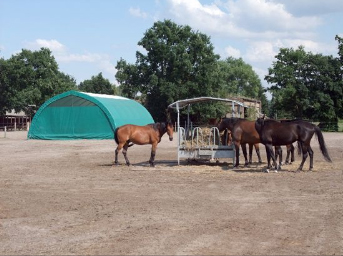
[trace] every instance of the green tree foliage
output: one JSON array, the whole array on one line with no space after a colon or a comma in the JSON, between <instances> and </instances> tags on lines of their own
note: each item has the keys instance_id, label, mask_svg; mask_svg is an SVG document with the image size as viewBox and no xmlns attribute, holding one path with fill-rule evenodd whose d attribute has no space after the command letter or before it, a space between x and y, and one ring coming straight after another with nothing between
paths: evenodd
<instances>
[{"instance_id":1,"label":"green tree foliage","mask_svg":"<svg viewBox=\"0 0 343 256\"><path fill-rule=\"evenodd\" d=\"M116 67L118 71L116 77L121 86L123 94L132 98L137 92L141 92L145 99L144 104L153 116L155 120L165 120L165 110L169 104L177 100L202 96L220 96L220 89L214 81L214 78L217 66L218 55L214 54L214 49L209 37L199 32L195 32L188 26L180 26L168 20L155 22L153 27L146 31L143 38L137 43L146 50L143 52L136 52L136 65L128 64L122 59L118 62ZM195 105L192 109L198 118L212 115L216 108L210 107L204 109Z\"/></svg>"},{"instance_id":2,"label":"green tree foliage","mask_svg":"<svg viewBox=\"0 0 343 256\"><path fill-rule=\"evenodd\" d=\"M299 118L303 118L321 121L337 121L337 117L342 117L342 112L343 100L341 63L338 59L331 56L324 56L321 54L314 54L305 51L302 46L295 50L291 48L282 48L276 57L277 61L273 63L273 67L269 69L269 74L264 78L272 85L270 89L273 97L272 104L274 111L278 113L278 117Z\"/></svg>"},{"instance_id":3,"label":"green tree foliage","mask_svg":"<svg viewBox=\"0 0 343 256\"><path fill-rule=\"evenodd\" d=\"M257 74L252 68L252 66L244 62L242 58L237 59L230 57L225 60L218 61L219 75L219 88L223 89L225 95L234 96L242 96L250 98L257 99L261 100L263 113L266 113L268 110L268 103L267 99L265 95L265 90L262 86L261 82Z\"/></svg>"},{"instance_id":4,"label":"green tree foliage","mask_svg":"<svg viewBox=\"0 0 343 256\"><path fill-rule=\"evenodd\" d=\"M27 110L28 105L35 105L38 107L51 97L62 92L76 88L76 83L73 78L59 71L57 63L52 55L50 50L46 48L42 48L38 51L32 51L23 49L20 53L13 55L9 60L0 59L0 111L3 115L5 111L15 109L16 111Z\"/></svg>"},{"instance_id":5,"label":"green tree foliage","mask_svg":"<svg viewBox=\"0 0 343 256\"><path fill-rule=\"evenodd\" d=\"M92 76L91 79L87 80L84 81L80 83L79 88L80 91L94 93L104 94L113 95L115 91L115 89L114 85L112 85L108 79L106 79L103 77L101 72L96 76Z\"/></svg>"}]
</instances>

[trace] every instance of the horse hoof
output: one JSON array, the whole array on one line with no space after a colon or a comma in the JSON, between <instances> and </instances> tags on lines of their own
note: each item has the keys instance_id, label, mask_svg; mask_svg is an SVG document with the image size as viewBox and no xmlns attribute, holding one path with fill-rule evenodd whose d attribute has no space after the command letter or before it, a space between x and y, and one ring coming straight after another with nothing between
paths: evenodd
<instances>
[{"instance_id":1,"label":"horse hoof","mask_svg":"<svg viewBox=\"0 0 343 256\"><path fill-rule=\"evenodd\" d=\"M269 169L265 169L264 173L265 171L265 173L269 173Z\"/></svg>"},{"instance_id":2,"label":"horse hoof","mask_svg":"<svg viewBox=\"0 0 343 256\"><path fill-rule=\"evenodd\" d=\"M130 166L130 163L125 164L128 166Z\"/></svg>"}]
</instances>

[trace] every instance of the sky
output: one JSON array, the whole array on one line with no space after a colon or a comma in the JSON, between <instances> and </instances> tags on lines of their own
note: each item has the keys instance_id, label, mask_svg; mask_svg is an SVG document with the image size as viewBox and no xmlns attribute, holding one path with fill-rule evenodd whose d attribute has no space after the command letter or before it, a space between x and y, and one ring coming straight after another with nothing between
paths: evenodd
<instances>
[{"instance_id":1,"label":"sky","mask_svg":"<svg viewBox=\"0 0 343 256\"><path fill-rule=\"evenodd\" d=\"M61 71L75 78L78 83L97 75L101 72L111 83L118 84L115 78L116 71L115 66L121 58L132 64L136 62L136 51L145 52L138 45L145 32L153 26L154 22L169 19L180 25L188 25L194 30L210 36L215 51L223 60L228 57L241 58L247 63L251 65L260 78L263 86L269 87L264 78L281 48L297 48L301 45L309 52L337 56L338 46L335 35L343 36L343 0L0 0L0 57L6 60L23 49L38 50L43 46L50 49L58 64Z\"/></svg>"}]
</instances>

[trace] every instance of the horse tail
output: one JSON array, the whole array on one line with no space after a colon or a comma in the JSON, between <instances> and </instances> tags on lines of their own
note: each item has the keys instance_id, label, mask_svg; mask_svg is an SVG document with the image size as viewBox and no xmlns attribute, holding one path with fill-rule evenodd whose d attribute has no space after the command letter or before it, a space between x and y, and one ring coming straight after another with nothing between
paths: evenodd
<instances>
[{"instance_id":1,"label":"horse tail","mask_svg":"<svg viewBox=\"0 0 343 256\"><path fill-rule=\"evenodd\" d=\"M315 131L320 147L320 149L326 161L332 162L332 161L327 150L324 139L323 135L319 127L317 126L315 126Z\"/></svg>"},{"instance_id":2,"label":"horse tail","mask_svg":"<svg viewBox=\"0 0 343 256\"><path fill-rule=\"evenodd\" d=\"M114 132L114 138L115 142L119 145L119 142L117 134L118 130L118 128L116 128Z\"/></svg>"}]
</instances>

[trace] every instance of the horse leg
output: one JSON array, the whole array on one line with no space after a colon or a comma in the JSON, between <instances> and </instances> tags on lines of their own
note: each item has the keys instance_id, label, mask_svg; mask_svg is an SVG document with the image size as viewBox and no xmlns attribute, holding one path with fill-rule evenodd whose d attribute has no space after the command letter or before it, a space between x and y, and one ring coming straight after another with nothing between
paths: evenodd
<instances>
[{"instance_id":1,"label":"horse leg","mask_svg":"<svg viewBox=\"0 0 343 256\"><path fill-rule=\"evenodd\" d=\"M270 153L268 148L266 144L265 146L267 158L267 167L266 172L269 173L270 165Z\"/></svg>"},{"instance_id":2,"label":"horse leg","mask_svg":"<svg viewBox=\"0 0 343 256\"><path fill-rule=\"evenodd\" d=\"M249 165L248 161L247 156L246 144L241 144L242 149L245 160L245 166L248 166Z\"/></svg>"},{"instance_id":3,"label":"horse leg","mask_svg":"<svg viewBox=\"0 0 343 256\"><path fill-rule=\"evenodd\" d=\"M279 165L277 165L274 153L272 144L266 144L266 149L269 153L268 168L267 166L268 173L271 165L270 164L270 159L274 160L273 161L274 167L275 165L275 170L277 170L281 168L277 166Z\"/></svg>"},{"instance_id":4,"label":"horse leg","mask_svg":"<svg viewBox=\"0 0 343 256\"><path fill-rule=\"evenodd\" d=\"M291 150L291 146L292 144L288 145L286 145L287 150L286 161L285 159L285 164L289 164L289 159Z\"/></svg>"},{"instance_id":5,"label":"horse leg","mask_svg":"<svg viewBox=\"0 0 343 256\"><path fill-rule=\"evenodd\" d=\"M154 167L155 166L154 162L156 153L157 143L153 143L152 146L151 152L151 156L149 162L151 167Z\"/></svg>"},{"instance_id":6,"label":"horse leg","mask_svg":"<svg viewBox=\"0 0 343 256\"><path fill-rule=\"evenodd\" d=\"M130 166L130 163L127 157L127 150L129 146L129 142L126 142L123 147L123 154L126 161L127 166Z\"/></svg>"},{"instance_id":7,"label":"horse leg","mask_svg":"<svg viewBox=\"0 0 343 256\"><path fill-rule=\"evenodd\" d=\"M295 161L295 158L294 153L295 149L293 145L294 144L290 144L291 159L291 163Z\"/></svg>"},{"instance_id":8,"label":"horse leg","mask_svg":"<svg viewBox=\"0 0 343 256\"><path fill-rule=\"evenodd\" d=\"M253 144L249 144L249 164L252 164L252 158L253 148Z\"/></svg>"},{"instance_id":9,"label":"horse leg","mask_svg":"<svg viewBox=\"0 0 343 256\"><path fill-rule=\"evenodd\" d=\"M310 145L308 147L308 151L310 158L310 166L309 170L312 171L313 167L313 156L314 154L312 149Z\"/></svg>"},{"instance_id":10,"label":"horse leg","mask_svg":"<svg viewBox=\"0 0 343 256\"><path fill-rule=\"evenodd\" d=\"M121 143L119 144L118 145L115 151L115 162L114 162L117 166L118 164L118 154L121 149L122 149L123 145Z\"/></svg>"},{"instance_id":11,"label":"horse leg","mask_svg":"<svg viewBox=\"0 0 343 256\"><path fill-rule=\"evenodd\" d=\"M293 144L288 144L290 145L286 145L287 149L287 154L285 164L292 164L290 163L294 162L295 158L294 157L294 148ZM289 162L289 158L291 155L291 162Z\"/></svg>"},{"instance_id":12,"label":"horse leg","mask_svg":"<svg viewBox=\"0 0 343 256\"><path fill-rule=\"evenodd\" d=\"M259 144L257 143L258 144L254 144L255 150L258 157L258 162L261 163L262 163L261 156L260 155Z\"/></svg>"},{"instance_id":13,"label":"horse leg","mask_svg":"<svg viewBox=\"0 0 343 256\"><path fill-rule=\"evenodd\" d=\"M238 141L234 141L235 148L236 152L236 162L234 167L239 167L239 162L240 146L240 142Z\"/></svg>"},{"instance_id":14,"label":"horse leg","mask_svg":"<svg viewBox=\"0 0 343 256\"><path fill-rule=\"evenodd\" d=\"M282 163L282 150L280 146L274 146L275 161L277 162L278 158L279 160L279 165L283 164Z\"/></svg>"},{"instance_id":15,"label":"horse leg","mask_svg":"<svg viewBox=\"0 0 343 256\"><path fill-rule=\"evenodd\" d=\"M282 163L282 158L283 160L282 153L282 147L280 146L275 146L275 155L278 155L279 157L279 167L281 167ZM275 156L275 161L277 161L277 156Z\"/></svg>"},{"instance_id":16,"label":"horse leg","mask_svg":"<svg viewBox=\"0 0 343 256\"><path fill-rule=\"evenodd\" d=\"M306 160L308 156L308 149L307 145L306 145L303 143L301 143L303 156L302 159L302 161L298 169L297 168L297 172L301 171L303 167L304 163Z\"/></svg>"},{"instance_id":17,"label":"horse leg","mask_svg":"<svg viewBox=\"0 0 343 256\"><path fill-rule=\"evenodd\" d=\"M277 148L277 146L275 146L274 145L275 155L276 162L279 156L278 146Z\"/></svg>"}]
</instances>

